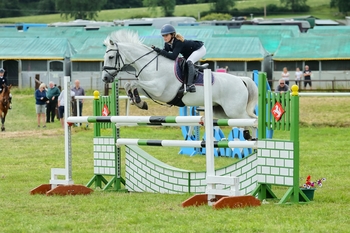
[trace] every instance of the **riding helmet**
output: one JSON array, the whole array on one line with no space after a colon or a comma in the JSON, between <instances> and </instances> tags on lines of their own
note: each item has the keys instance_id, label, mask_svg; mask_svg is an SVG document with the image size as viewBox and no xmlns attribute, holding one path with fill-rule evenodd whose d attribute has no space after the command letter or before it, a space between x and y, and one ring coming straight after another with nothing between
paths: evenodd
<instances>
[{"instance_id":1,"label":"riding helmet","mask_svg":"<svg viewBox=\"0 0 350 233\"><path fill-rule=\"evenodd\" d=\"M169 34L174 33L176 32L174 27L173 26L169 24L165 24L161 29L161 35L165 35Z\"/></svg>"},{"instance_id":2,"label":"riding helmet","mask_svg":"<svg viewBox=\"0 0 350 233\"><path fill-rule=\"evenodd\" d=\"M0 73L4 73L6 71L2 68L0 68Z\"/></svg>"}]
</instances>

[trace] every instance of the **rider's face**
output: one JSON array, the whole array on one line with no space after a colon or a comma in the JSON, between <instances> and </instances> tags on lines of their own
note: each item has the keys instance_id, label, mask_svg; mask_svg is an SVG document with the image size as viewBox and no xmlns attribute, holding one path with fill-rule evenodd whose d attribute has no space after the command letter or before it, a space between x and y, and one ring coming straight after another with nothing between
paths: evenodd
<instances>
[{"instance_id":1,"label":"rider's face","mask_svg":"<svg viewBox=\"0 0 350 233\"><path fill-rule=\"evenodd\" d=\"M168 43L170 42L172 38L171 35L172 34L164 34L166 35L162 35L165 42Z\"/></svg>"}]
</instances>

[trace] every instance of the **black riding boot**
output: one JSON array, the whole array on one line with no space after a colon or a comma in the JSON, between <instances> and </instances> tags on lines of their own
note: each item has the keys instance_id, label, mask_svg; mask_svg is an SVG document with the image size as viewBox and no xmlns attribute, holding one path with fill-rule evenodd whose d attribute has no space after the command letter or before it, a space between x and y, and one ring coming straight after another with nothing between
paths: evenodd
<instances>
[{"instance_id":1,"label":"black riding boot","mask_svg":"<svg viewBox=\"0 0 350 233\"><path fill-rule=\"evenodd\" d=\"M196 88L194 84L194 77L195 73L194 64L193 65L192 61L187 61L187 66L188 70L187 77L187 86L186 91L193 93L196 92Z\"/></svg>"}]
</instances>

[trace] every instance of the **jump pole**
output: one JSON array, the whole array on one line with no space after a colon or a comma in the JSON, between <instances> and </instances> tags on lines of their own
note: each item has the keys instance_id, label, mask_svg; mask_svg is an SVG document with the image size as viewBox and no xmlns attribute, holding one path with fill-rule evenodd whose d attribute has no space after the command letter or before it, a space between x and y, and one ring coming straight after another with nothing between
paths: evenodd
<instances>
[{"instance_id":1,"label":"jump pole","mask_svg":"<svg viewBox=\"0 0 350 233\"><path fill-rule=\"evenodd\" d=\"M203 126L206 120L201 116L83 116L81 117L69 117L67 121L69 123L116 123L116 126L144 126L148 125L163 126L189 126L187 125L196 126ZM212 125L215 126L225 126L242 127L246 126L251 127L258 127L258 119L214 119Z\"/></svg>"},{"instance_id":2,"label":"jump pole","mask_svg":"<svg viewBox=\"0 0 350 233\"><path fill-rule=\"evenodd\" d=\"M143 139L127 139L119 138L121 139L117 139L116 146L127 145L150 146L151 146L174 147L172 146L181 147L206 148L206 144L211 142L207 141L203 141L169 140L165 140ZM225 148L229 147L230 148L252 148L257 149L257 141L213 141L213 147L216 148Z\"/></svg>"},{"instance_id":3,"label":"jump pole","mask_svg":"<svg viewBox=\"0 0 350 233\"><path fill-rule=\"evenodd\" d=\"M260 206L261 202L254 197L249 195L245 196L240 196L239 185L239 178L231 176L215 176L214 153L213 120L212 90L211 81L211 69L204 69L204 90L205 120L205 127L206 141L205 145L206 149L206 181L207 185L205 194L197 194L181 203L183 207L193 206L197 206L205 204L211 206L215 209L224 208L226 207L233 208L249 206ZM217 183L230 186L230 190L221 190L216 188Z\"/></svg>"},{"instance_id":4,"label":"jump pole","mask_svg":"<svg viewBox=\"0 0 350 233\"><path fill-rule=\"evenodd\" d=\"M74 185L74 182L72 178L72 161L71 138L71 127L68 126L67 121L68 117L70 114L70 101L71 97L70 92L70 76L64 76L64 104L65 108L64 119L64 131L65 135L64 139L65 151L65 168L51 168L51 178L49 184L43 184L34 189L30 191L30 194L46 194L47 196L52 195L69 195L90 194L93 190L82 185ZM59 179L59 176L64 176L64 179Z\"/></svg>"}]
</instances>

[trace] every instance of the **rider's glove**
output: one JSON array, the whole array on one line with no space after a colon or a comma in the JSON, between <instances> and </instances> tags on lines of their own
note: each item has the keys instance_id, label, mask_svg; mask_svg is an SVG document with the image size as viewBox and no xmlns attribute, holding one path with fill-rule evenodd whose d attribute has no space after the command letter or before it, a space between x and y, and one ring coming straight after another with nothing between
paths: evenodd
<instances>
[{"instance_id":1,"label":"rider's glove","mask_svg":"<svg viewBox=\"0 0 350 233\"><path fill-rule=\"evenodd\" d=\"M162 52L161 51L161 49L152 45L152 49L158 53Z\"/></svg>"}]
</instances>

